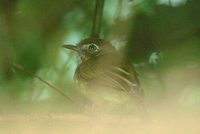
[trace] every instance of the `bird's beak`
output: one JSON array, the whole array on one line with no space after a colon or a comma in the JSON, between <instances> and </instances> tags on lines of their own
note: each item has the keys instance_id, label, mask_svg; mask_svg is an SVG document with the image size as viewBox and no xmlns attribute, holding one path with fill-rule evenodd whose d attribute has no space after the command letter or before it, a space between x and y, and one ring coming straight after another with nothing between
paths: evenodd
<instances>
[{"instance_id":1,"label":"bird's beak","mask_svg":"<svg viewBox=\"0 0 200 134\"><path fill-rule=\"evenodd\" d=\"M79 48L77 46L71 45L62 45L63 47L77 52L79 51Z\"/></svg>"}]
</instances>

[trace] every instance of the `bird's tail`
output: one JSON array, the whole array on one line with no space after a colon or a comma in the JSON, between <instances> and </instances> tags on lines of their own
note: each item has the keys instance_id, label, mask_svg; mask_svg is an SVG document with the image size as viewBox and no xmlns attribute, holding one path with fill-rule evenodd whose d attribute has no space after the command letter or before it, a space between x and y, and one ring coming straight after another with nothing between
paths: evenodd
<instances>
[{"instance_id":1,"label":"bird's tail","mask_svg":"<svg viewBox=\"0 0 200 134\"><path fill-rule=\"evenodd\" d=\"M149 110L146 103L145 104L145 100L143 98L137 97L136 99L135 97L135 102L139 112L139 116L143 119L145 120L149 120L150 122L151 118L149 112Z\"/></svg>"}]
</instances>

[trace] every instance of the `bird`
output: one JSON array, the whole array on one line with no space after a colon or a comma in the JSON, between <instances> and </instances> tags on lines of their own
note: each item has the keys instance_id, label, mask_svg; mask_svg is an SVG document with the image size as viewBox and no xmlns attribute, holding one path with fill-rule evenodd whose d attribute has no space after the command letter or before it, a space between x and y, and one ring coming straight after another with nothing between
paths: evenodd
<instances>
[{"instance_id":1,"label":"bird","mask_svg":"<svg viewBox=\"0 0 200 134\"><path fill-rule=\"evenodd\" d=\"M94 104L99 106L109 104L119 105L123 105L131 100L133 100L139 110L143 115L147 114L147 110L144 104L144 92L139 81L138 76L134 68L130 62L116 50L114 46L108 41L103 39L90 37L82 40L76 45L72 45L66 44L62 47L72 50L77 53L78 64L74 74L75 82L78 86L86 98L90 100Z\"/></svg>"}]
</instances>

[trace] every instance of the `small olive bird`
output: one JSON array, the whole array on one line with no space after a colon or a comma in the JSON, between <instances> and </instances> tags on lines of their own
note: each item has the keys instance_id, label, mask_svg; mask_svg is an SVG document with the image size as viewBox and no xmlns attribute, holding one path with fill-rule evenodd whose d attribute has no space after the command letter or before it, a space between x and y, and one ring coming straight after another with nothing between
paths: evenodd
<instances>
[{"instance_id":1,"label":"small olive bird","mask_svg":"<svg viewBox=\"0 0 200 134\"><path fill-rule=\"evenodd\" d=\"M102 105L112 103L119 104L123 104L131 100L135 103L141 113L147 114L145 106L143 102L143 91L140 85L138 80L137 75L132 65L122 56L119 53L111 44L111 43L105 40L97 38L89 38L84 40L83 40L75 46L76 45L63 45L63 47L69 49L73 50L77 52L78 60L78 65L76 69L75 76L75 80L79 87L86 97L93 103L97 105Z\"/></svg>"}]
</instances>

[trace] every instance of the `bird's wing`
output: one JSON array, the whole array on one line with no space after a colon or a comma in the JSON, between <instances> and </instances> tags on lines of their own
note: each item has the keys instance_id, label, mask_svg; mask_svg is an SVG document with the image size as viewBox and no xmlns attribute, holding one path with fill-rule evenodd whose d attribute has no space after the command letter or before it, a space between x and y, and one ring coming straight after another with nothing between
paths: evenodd
<instances>
[{"instance_id":1,"label":"bird's wing","mask_svg":"<svg viewBox=\"0 0 200 134\"><path fill-rule=\"evenodd\" d=\"M143 91L141 87L138 79L137 76L136 72L131 67L129 68L123 68L123 66L109 66L111 67L107 67L107 69L102 71L98 69L91 69L92 74L96 74L91 81L91 84L96 86L98 85L102 87L106 87L115 89L116 90L124 91L128 94L130 94L136 96L143 96Z\"/></svg>"},{"instance_id":2,"label":"bird's wing","mask_svg":"<svg viewBox=\"0 0 200 134\"><path fill-rule=\"evenodd\" d=\"M132 66L125 61L123 59L123 62L115 62L107 64L93 64L90 62L83 64L76 70L76 79L81 82L87 84L87 86L92 87L90 88L95 88L94 86L104 87L111 88L116 89L114 90L119 90L127 92L127 94L131 94L137 96L143 96L143 92L139 82L137 78L137 74L134 70ZM111 61L112 62L110 59L109 62Z\"/></svg>"},{"instance_id":3,"label":"bird's wing","mask_svg":"<svg viewBox=\"0 0 200 134\"><path fill-rule=\"evenodd\" d=\"M139 80L138 80L136 72L134 71L132 67L128 68L127 67L125 68L122 66L115 67L117 66L113 67L112 66L112 71L109 72L114 76L115 76L114 79L120 83L121 87L123 87L122 91L123 90L125 90L129 93L135 95L143 96L142 93L143 95L142 89L140 85Z\"/></svg>"}]
</instances>

